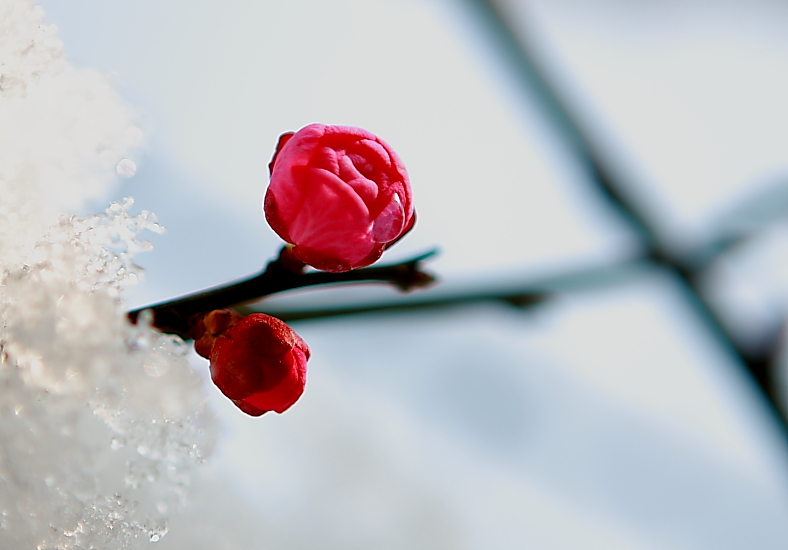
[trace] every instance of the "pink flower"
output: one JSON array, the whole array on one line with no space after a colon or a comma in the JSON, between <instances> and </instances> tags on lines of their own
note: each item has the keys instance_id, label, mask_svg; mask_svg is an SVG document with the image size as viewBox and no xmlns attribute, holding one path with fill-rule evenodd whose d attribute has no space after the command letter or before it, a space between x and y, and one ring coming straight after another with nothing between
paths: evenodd
<instances>
[{"instance_id":1,"label":"pink flower","mask_svg":"<svg viewBox=\"0 0 788 550\"><path fill-rule=\"evenodd\" d=\"M384 141L369 132L360 128L311 124L296 132L282 135L270 166L271 177L264 203L266 219L277 234L294 246L292 253L301 261L323 271L340 272L367 266L375 262L386 248L394 243L412 228L415 218L408 175L400 159Z\"/></svg>"},{"instance_id":2,"label":"pink flower","mask_svg":"<svg viewBox=\"0 0 788 550\"><path fill-rule=\"evenodd\" d=\"M268 315L257 313L244 317L230 310L214 310L205 315L195 328L195 351L210 360L211 377L216 386L243 411L252 416L258 416L269 411L283 412L295 403L304 391L306 379L306 364L311 352L305 342L284 322Z\"/></svg>"}]
</instances>

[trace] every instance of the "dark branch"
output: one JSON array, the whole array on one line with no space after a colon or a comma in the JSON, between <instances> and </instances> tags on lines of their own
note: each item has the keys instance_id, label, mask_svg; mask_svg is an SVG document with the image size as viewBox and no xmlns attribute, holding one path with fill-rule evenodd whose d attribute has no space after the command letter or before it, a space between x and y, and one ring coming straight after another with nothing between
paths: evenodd
<instances>
[{"instance_id":1,"label":"dark branch","mask_svg":"<svg viewBox=\"0 0 788 550\"><path fill-rule=\"evenodd\" d=\"M478 287L451 289L445 286L439 291L423 294L413 298L351 306L338 305L311 309L281 309L281 304L274 308L268 308L265 302L238 307L239 313L248 314L258 312L270 314L286 321L295 321L382 311L409 311L453 306L477 302L501 302L524 310L541 304L555 296L580 291L614 286L639 276L646 270L654 268L647 258L634 258L616 264L597 266L587 266L554 273L515 285L497 285L499 290L485 290Z\"/></svg>"},{"instance_id":2,"label":"dark branch","mask_svg":"<svg viewBox=\"0 0 788 550\"><path fill-rule=\"evenodd\" d=\"M416 302L400 303L375 304L353 307L328 308L309 310L287 311L275 311L270 314L287 322L351 315L372 312L410 311L446 307L475 302L482 302L499 301L521 309L525 309L542 303L550 298L550 294L541 292L503 293L492 293L464 294L434 299L420 300ZM243 306L239 309L239 313L252 313L264 310L264 307Z\"/></svg>"},{"instance_id":3,"label":"dark branch","mask_svg":"<svg viewBox=\"0 0 788 550\"><path fill-rule=\"evenodd\" d=\"M292 259L287 256L285 247L277 260L270 262L264 271L247 279L172 300L132 310L127 314L130 320L135 323L141 311L153 310L153 326L164 332L189 338L195 315L218 309L231 307L258 300L278 292L310 286L348 282L379 282L391 284L404 291L425 287L435 282L435 277L421 270L421 262L437 253L436 249L396 265L365 268L341 273L315 272L301 272L302 265L293 265Z\"/></svg>"}]
</instances>

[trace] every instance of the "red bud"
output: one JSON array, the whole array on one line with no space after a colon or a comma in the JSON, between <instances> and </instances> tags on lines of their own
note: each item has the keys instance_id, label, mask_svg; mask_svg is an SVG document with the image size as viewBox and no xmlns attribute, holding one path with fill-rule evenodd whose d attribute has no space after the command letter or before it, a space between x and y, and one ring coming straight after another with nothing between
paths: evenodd
<instances>
[{"instance_id":1,"label":"red bud","mask_svg":"<svg viewBox=\"0 0 788 550\"><path fill-rule=\"evenodd\" d=\"M243 317L229 310L216 310L205 315L203 319L204 333L195 343L196 352L210 359L211 378L217 387L243 411L256 417L268 411L283 412L295 403L303 392L306 380L306 364L310 354L308 346L290 327L280 320L264 314L258 313Z\"/></svg>"},{"instance_id":2,"label":"red bud","mask_svg":"<svg viewBox=\"0 0 788 550\"><path fill-rule=\"evenodd\" d=\"M266 219L277 234L293 246L292 254L305 263L323 271L341 272L370 265L380 257L383 251L410 230L415 219L409 180L406 169L394 151L378 137L360 128L311 124L294 133L281 136L271 166L271 178L264 202Z\"/></svg>"}]
</instances>

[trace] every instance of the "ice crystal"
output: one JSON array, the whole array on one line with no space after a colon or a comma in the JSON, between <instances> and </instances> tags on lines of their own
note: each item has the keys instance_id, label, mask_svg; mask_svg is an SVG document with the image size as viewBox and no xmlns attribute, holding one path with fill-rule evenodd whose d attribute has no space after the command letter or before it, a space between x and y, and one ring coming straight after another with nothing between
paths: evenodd
<instances>
[{"instance_id":1,"label":"ice crystal","mask_svg":"<svg viewBox=\"0 0 788 550\"><path fill-rule=\"evenodd\" d=\"M139 230L160 228L151 214L129 215L130 200L112 205L100 215L64 218L41 238L24 267L4 273L0 290L0 344L3 354L0 375L3 397L0 407L0 515L0 547L59 548L126 548L139 534L156 541L166 533L166 512L183 504L192 470L210 450L212 429L206 418L201 382L186 362L186 347L180 339L153 331L144 315L137 327L129 324L117 292L140 272L131 261L131 252L148 247L138 236Z\"/></svg>"},{"instance_id":2,"label":"ice crystal","mask_svg":"<svg viewBox=\"0 0 788 550\"><path fill-rule=\"evenodd\" d=\"M162 230L151 213L131 214L132 199L115 202L103 213L81 217L66 214L103 191L118 177L117 166L139 144L140 133L132 113L99 72L75 68L64 59L54 26L43 24L43 12L27 0L0 0L0 356L0 548L34 548L42 550L125 549L139 541L156 542L167 534L167 516L186 501L193 470L211 450L213 435L199 377L187 366L185 345L178 338L156 332L144 316L135 327L127 321L121 295L123 287L137 281L142 274L131 258L151 246L140 233Z\"/></svg>"},{"instance_id":3,"label":"ice crystal","mask_svg":"<svg viewBox=\"0 0 788 550\"><path fill-rule=\"evenodd\" d=\"M55 25L45 24L43 11L29 0L0 0L0 198L0 242L2 246L1 267L20 262L46 228L56 222L60 215L71 212L87 199L99 197L117 177L116 166L132 149L142 144L138 119L111 85L107 77L96 70L76 67L65 59ZM16 231L20 224L27 229L23 232Z\"/></svg>"}]
</instances>

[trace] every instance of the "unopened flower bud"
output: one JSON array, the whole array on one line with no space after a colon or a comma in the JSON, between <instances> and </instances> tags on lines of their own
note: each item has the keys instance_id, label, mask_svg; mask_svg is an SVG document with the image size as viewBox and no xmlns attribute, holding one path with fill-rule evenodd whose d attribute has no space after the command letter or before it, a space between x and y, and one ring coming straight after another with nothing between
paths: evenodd
<instances>
[{"instance_id":1,"label":"unopened flower bud","mask_svg":"<svg viewBox=\"0 0 788 550\"><path fill-rule=\"evenodd\" d=\"M380 257L383 251L411 229L415 221L411 189L406 169L394 151L378 137L360 128L311 124L294 133L282 135L270 166L271 178L264 202L266 219L277 234L293 245L292 254L305 263L322 271L341 272L370 265Z\"/></svg>"},{"instance_id":2,"label":"unopened flower bud","mask_svg":"<svg viewBox=\"0 0 788 550\"><path fill-rule=\"evenodd\" d=\"M212 379L216 386L243 411L253 416L258 416L269 411L283 412L295 403L304 391L306 379L306 364L310 354L308 346L290 327L280 320L258 312L245 317L229 310L217 310L206 314L195 332L195 348L197 353L209 359Z\"/></svg>"}]
</instances>

